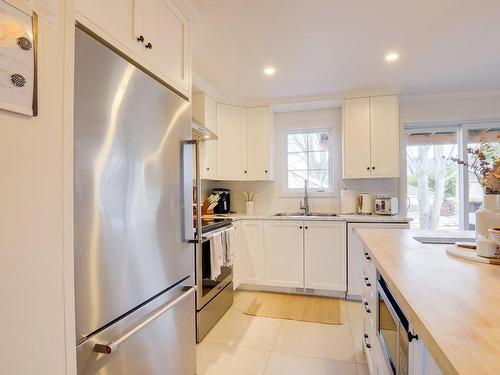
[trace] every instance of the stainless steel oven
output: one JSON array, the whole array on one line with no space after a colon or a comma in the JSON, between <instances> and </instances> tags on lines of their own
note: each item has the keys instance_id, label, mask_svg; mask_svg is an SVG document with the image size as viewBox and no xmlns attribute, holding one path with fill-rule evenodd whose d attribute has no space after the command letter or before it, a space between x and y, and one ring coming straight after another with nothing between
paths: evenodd
<instances>
[{"instance_id":1,"label":"stainless steel oven","mask_svg":"<svg viewBox=\"0 0 500 375\"><path fill-rule=\"evenodd\" d=\"M204 228L201 242L195 245L196 282L197 288L196 304L197 312L197 342L201 341L204 337L233 303L233 267L231 263L222 266L218 277L212 279L211 264L211 258L213 242L211 240L214 234L225 231L233 227L230 221L226 223L221 223L217 229L210 230L209 226Z\"/></svg>"},{"instance_id":2,"label":"stainless steel oven","mask_svg":"<svg viewBox=\"0 0 500 375\"><path fill-rule=\"evenodd\" d=\"M380 275L377 283L378 297L378 310L377 335L385 354L385 356L394 375L408 375L408 364L409 342L419 338L411 333L408 320L393 295L383 278Z\"/></svg>"}]
</instances>

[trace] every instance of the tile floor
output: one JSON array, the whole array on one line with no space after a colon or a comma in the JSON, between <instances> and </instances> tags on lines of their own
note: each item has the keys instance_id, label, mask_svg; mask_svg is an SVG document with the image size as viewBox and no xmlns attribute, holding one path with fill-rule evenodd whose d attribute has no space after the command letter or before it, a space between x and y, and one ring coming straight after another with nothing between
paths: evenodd
<instances>
[{"instance_id":1,"label":"tile floor","mask_svg":"<svg viewBox=\"0 0 500 375\"><path fill-rule=\"evenodd\" d=\"M255 293L247 291L240 291L235 294L234 304L231 308L197 347L197 375L204 375L309 375L369 375L362 344L362 307L360 303L348 301L341 301L341 311L342 325L331 325L249 316L243 314L255 297Z\"/></svg>"}]
</instances>

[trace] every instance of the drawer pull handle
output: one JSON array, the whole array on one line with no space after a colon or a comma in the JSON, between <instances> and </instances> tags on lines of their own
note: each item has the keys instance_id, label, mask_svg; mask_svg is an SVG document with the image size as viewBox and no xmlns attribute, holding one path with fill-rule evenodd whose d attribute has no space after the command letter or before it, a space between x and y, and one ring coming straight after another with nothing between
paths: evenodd
<instances>
[{"instance_id":1,"label":"drawer pull handle","mask_svg":"<svg viewBox=\"0 0 500 375\"><path fill-rule=\"evenodd\" d=\"M369 314L371 314L371 310L368 306L370 305L365 301L364 303L363 301L365 311Z\"/></svg>"},{"instance_id":2,"label":"drawer pull handle","mask_svg":"<svg viewBox=\"0 0 500 375\"><path fill-rule=\"evenodd\" d=\"M147 326L169 310L171 309L196 291L196 286L191 287L186 287L185 292L176 298L172 301L165 305L159 310L145 320L140 323L135 327L123 335L119 338L113 341L107 342L99 342L94 345L93 351L99 353L106 354L110 354L116 351L120 345L132 336Z\"/></svg>"},{"instance_id":3,"label":"drawer pull handle","mask_svg":"<svg viewBox=\"0 0 500 375\"><path fill-rule=\"evenodd\" d=\"M365 257L367 260L371 260L371 258L367 252L364 252Z\"/></svg>"},{"instance_id":4,"label":"drawer pull handle","mask_svg":"<svg viewBox=\"0 0 500 375\"><path fill-rule=\"evenodd\" d=\"M371 349L371 346L368 341L369 337L368 334L364 334L364 338L363 336L364 339L365 347L369 349L370 347Z\"/></svg>"},{"instance_id":5,"label":"drawer pull handle","mask_svg":"<svg viewBox=\"0 0 500 375\"><path fill-rule=\"evenodd\" d=\"M412 339L418 340L419 338L417 334L415 334L415 335L410 332L407 333L408 339L408 341L411 342L414 340Z\"/></svg>"},{"instance_id":6,"label":"drawer pull handle","mask_svg":"<svg viewBox=\"0 0 500 375\"><path fill-rule=\"evenodd\" d=\"M368 277L366 277L364 278L365 284L367 287L371 287L371 283L369 281Z\"/></svg>"}]
</instances>

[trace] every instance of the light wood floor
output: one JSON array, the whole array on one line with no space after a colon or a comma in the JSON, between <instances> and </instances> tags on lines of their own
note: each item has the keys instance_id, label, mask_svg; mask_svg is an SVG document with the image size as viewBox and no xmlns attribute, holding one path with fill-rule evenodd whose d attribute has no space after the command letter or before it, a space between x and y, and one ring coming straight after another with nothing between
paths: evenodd
<instances>
[{"instance_id":1,"label":"light wood floor","mask_svg":"<svg viewBox=\"0 0 500 375\"><path fill-rule=\"evenodd\" d=\"M197 359L198 375L284 375L367 375L368 371L362 345L362 307L360 303L340 300L340 315L341 325L324 324L251 316L244 313L255 299L256 292L239 291L231 308L197 347Z\"/></svg>"}]
</instances>

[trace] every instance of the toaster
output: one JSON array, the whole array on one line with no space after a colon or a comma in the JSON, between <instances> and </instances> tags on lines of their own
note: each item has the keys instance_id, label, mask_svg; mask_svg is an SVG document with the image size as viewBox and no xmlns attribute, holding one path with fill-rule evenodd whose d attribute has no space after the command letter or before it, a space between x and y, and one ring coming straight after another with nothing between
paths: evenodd
<instances>
[{"instance_id":1,"label":"toaster","mask_svg":"<svg viewBox=\"0 0 500 375\"><path fill-rule=\"evenodd\" d=\"M384 197L382 198L376 198L375 201L375 214L382 215L394 215L398 214L399 210L398 209L398 198L390 197Z\"/></svg>"}]
</instances>

